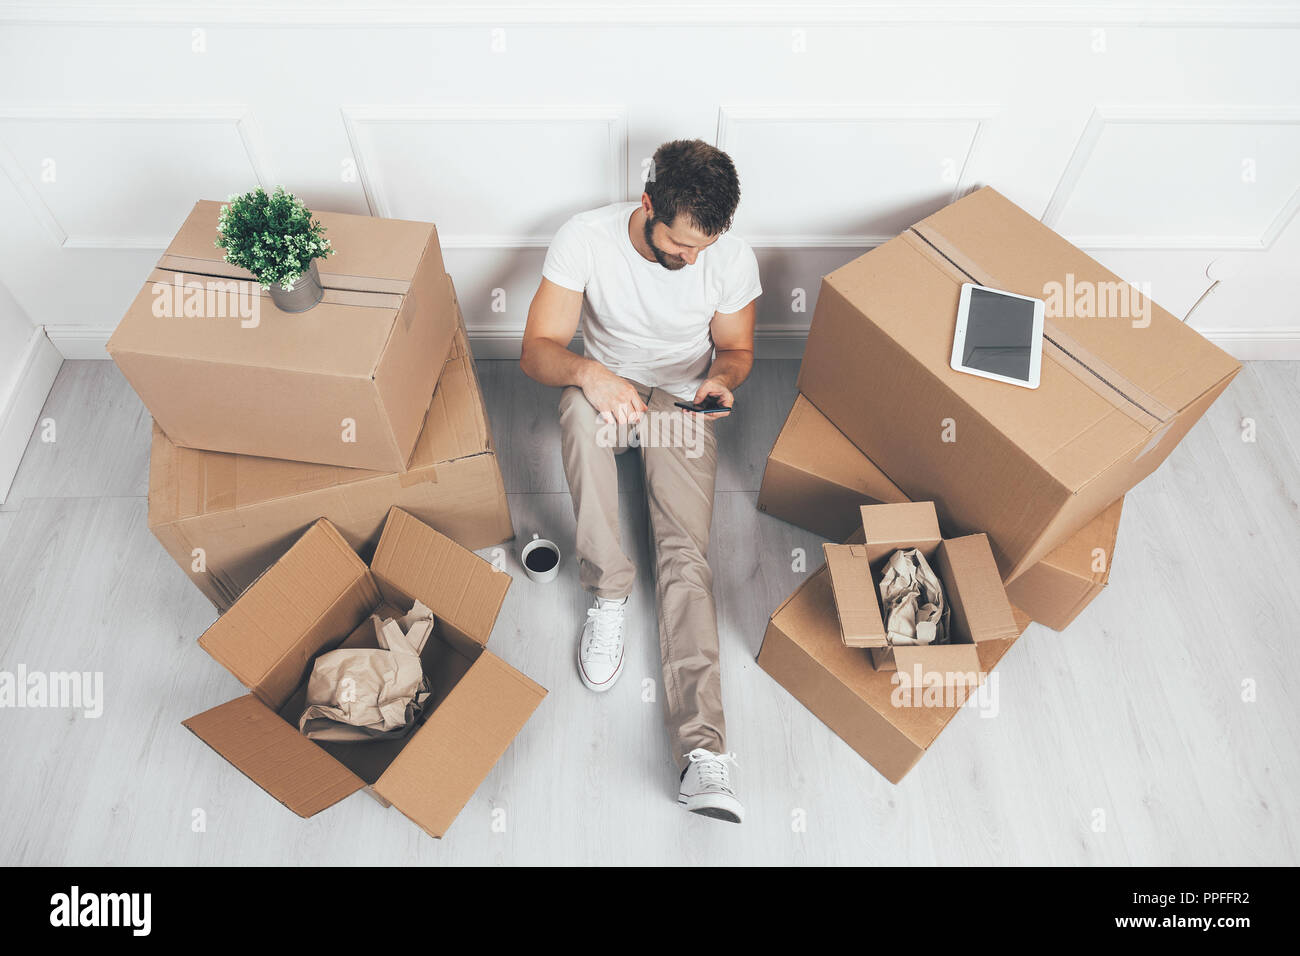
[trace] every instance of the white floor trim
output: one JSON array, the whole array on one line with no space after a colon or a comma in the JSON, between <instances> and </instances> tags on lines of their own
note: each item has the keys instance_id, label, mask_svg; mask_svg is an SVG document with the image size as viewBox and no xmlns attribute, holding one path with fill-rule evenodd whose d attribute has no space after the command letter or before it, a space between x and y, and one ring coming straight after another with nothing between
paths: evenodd
<instances>
[{"instance_id":1,"label":"white floor trim","mask_svg":"<svg viewBox=\"0 0 1300 956\"><path fill-rule=\"evenodd\" d=\"M0 398L0 505L6 499L41 411L64 358L46 335L43 328L36 327L23 350L16 375L8 390Z\"/></svg>"},{"instance_id":2,"label":"white floor trim","mask_svg":"<svg viewBox=\"0 0 1300 956\"><path fill-rule=\"evenodd\" d=\"M79 360L90 359L108 359L106 345L115 327L105 327L74 325L52 325L45 328L48 337L65 359Z\"/></svg>"},{"instance_id":3,"label":"white floor trim","mask_svg":"<svg viewBox=\"0 0 1300 956\"><path fill-rule=\"evenodd\" d=\"M1239 360L1300 360L1300 328L1282 328L1268 329L1197 329L1203 335Z\"/></svg>"},{"instance_id":4,"label":"white floor trim","mask_svg":"<svg viewBox=\"0 0 1300 956\"><path fill-rule=\"evenodd\" d=\"M1210 340L1240 360L1300 360L1300 328L1281 327L1260 329L1202 329L1198 330ZM47 326L47 335L65 359L107 359L105 347L113 328L70 326ZM756 331L756 348L758 358L801 358L807 333L803 327L759 327ZM477 359L510 359L519 357L522 333L512 329L470 329L469 336L472 350Z\"/></svg>"}]
</instances>

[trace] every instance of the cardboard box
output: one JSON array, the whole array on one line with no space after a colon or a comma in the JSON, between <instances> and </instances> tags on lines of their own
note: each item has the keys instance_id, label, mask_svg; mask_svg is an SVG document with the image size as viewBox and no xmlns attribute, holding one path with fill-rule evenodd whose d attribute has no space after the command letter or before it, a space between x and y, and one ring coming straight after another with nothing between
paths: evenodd
<instances>
[{"instance_id":1,"label":"cardboard box","mask_svg":"<svg viewBox=\"0 0 1300 956\"><path fill-rule=\"evenodd\" d=\"M406 468L457 327L452 293L433 224L317 212L337 253L317 262L326 297L314 308L299 314L282 314L246 271L225 263L215 245L220 202L198 202L109 340L108 351L171 442L184 447L395 472Z\"/></svg>"},{"instance_id":2,"label":"cardboard box","mask_svg":"<svg viewBox=\"0 0 1300 956\"><path fill-rule=\"evenodd\" d=\"M915 766L973 692L996 701L997 684L987 681L977 693L973 688L952 686L926 688L914 679L906 684L907 672L877 671L864 651L843 644L827 569L825 565L810 576L771 616L757 659L763 669L886 778L897 784ZM1018 639L1014 636L976 644L981 672L988 674ZM1028 619L1013 607L1018 635L1028 626Z\"/></svg>"},{"instance_id":3,"label":"cardboard box","mask_svg":"<svg viewBox=\"0 0 1300 956\"><path fill-rule=\"evenodd\" d=\"M824 278L798 381L799 390L914 500L934 500L944 528L987 532L1004 578L1010 582L1046 556L1157 467L1241 369L1238 362L992 189L984 187ZM949 368L960 288L967 281L1046 299L1048 303L1040 387L1032 390L977 377ZM1095 317L1099 295L1107 318Z\"/></svg>"},{"instance_id":4,"label":"cardboard box","mask_svg":"<svg viewBox=\"0 0 1300 956\"><path fill-rule=\"evenodd\" d=\"M829 422L805 397L799 395L769 457L758 499L762 511L839 542L861 527L860 505L881 501L904 501L908 500L878 467ZM1123 501L1122 497L1037 563L1006 586L1007 598L1032 620L1061 631L1104 589L1109 577Z\"/></svg>"},{"instance_id":5,"label":"cardboard box","mask_svg":"<svg viewBox=\"0 0 1300 956\"><path fill-rule=\"evenodd\" d=\"M364 788L435 837L441 837L544 697L547 691L485 649L511 577L399 509L392 510L372 562L367 566L327 520L318 521L200 639L201 646L251 692L184 721L184 725L259 786L299 816L309 817ZM319 743L300 734L296 726L305 702L305 687L315 656L336 647L372 614L408 610L416 598L435 612L435 628L421 657L433 691L419 728L399 742Z\"/></svg>"},{"instance_id":6,"label":"cardboard box","mask_svg":"<svg viewBox=\"0 0 1300 956\"><path fill-rule=\"evenodd\" d=\"M150 464L149 526L160 543L218 609L225 611L254 579L279 558L315 519L326 517L354 550L366 557L373 551L390 508L396 505L470 550L482 548L514 537L506 493L473 360L462 323L436 389L407 472L395 474L178 448L155 424Z\"/></svg>"},{"instance_id":7,"label":"cardboard box","mask_svg":"<svg viewBox=\"0 0 1300 956\"><path fill-rule=\"evenodd\" d=\"M907 496L802 395L798 395L768 457L757 501L758 509L836 541L843 541L860 521L858 508L865 503L907 502Z\"/></svg>"},{"instance_id":8,"label":"cardboard box","mask_svg":"<svg viewBox=\"0 0 1300 956\"><path fill-rule=\"evenodd\" d=\"M943 539L932 502L865 505L860 510L863 533L863 543L823 544L843 643L849 647L868 650L874 668L883 671L905 670L948 685L980 680L981 670L978 644L1015 637L1019 632L985 535L979 534ZM940 580L949 612L948 643L927 645L890 645L877 588L886 559L897 550L917 548Z\"/></svg>"},{"instance_id":9,"label":"cardboard box","mask_svg":"<svg viewBox=\"0 0 1300 956\"><path fill-rule=\"evenodd\" d=\"M1119 499L1043 559L1006 586L1007 597L1033 620L1057 631L1064 630L1102 591L1108 582L1123 504Z\"/></svg>"}]
</instances>

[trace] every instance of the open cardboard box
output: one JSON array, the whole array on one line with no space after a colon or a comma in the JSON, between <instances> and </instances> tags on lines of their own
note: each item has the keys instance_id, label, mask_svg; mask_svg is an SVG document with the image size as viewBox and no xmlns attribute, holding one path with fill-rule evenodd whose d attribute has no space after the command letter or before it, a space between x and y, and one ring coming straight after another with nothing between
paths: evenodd
<instances>
[{"instance_id":1,"label":"open cardboard box","mask_svg":"<svg viewBox=\"0 0 1300 956\"><path fill-rule=\"evenodd\" d=\"M925 687L920 694L905 692L900 682L903 674L877 670L863 650L844 645L825 565L810 575L771 615L757 660L762 669L891 782L899 783L936 742L941 732L965 705L998 707L999 683L994 676L980 687L956 686ZM1015 637L976 644L982 674L991 672L1015 642ZM1018 631L1023 632L1030 622L1013 607Z\"/></svg>"},{"instance_id":2,"label":"open cardboard box","mask_svg":"<svg viewBox=\"0 0 1300 956\"><path fill-rule=\"evenodd\" d=\"M395 807L433 837L441 837L544 697L547 691L485 649L511 577L396 507L389 514L372 562L367 567L327 519L320 519L221 616L200 639L200 645L251 691L183 722L185 726L276 799L302 817L309 817L363 788L384 803ZM433 610L436 626L421 656L432 691L419 728L402 740L320 744L300 734L297 726L314 657L341 645L373 614L405 613L417 598Z\"/></svg>"},{"instance_id":3,"label":"open cardboard box","mask_svg":"<svg viewBox=\"0 0 1300 956\"><path fill-rule=\"evenodd\" d=\"M985 534L943 539L934 505L926 501L861 506L863 540L861 544L823 544L844 645L869 650L873 666L880 671L902 671L920 676L923 681L941 680L944 685L983 682L978 643L1015 637L1019 632ZM877 590L884 562L896 549L917 548L940 579L949 610L948 643L927 645L890 645Z\"/></svg>"},{"instance_id":4,"label":"open cardboard box","mask_svg":"<svg viewBox=\"0 0 1300 956\"><path fill-rule=\"evenodd\" d=\"M362 557L372 555L391 507L397 506L469 549L480 549L514 537L502 475L472 354L461 321L406 472L380 472L184 448L173 444L155 423L150 460L148 521L153 534L199 589L223 611L317 519L325 516ZM200 548L203 561L194 561Z\"/></svg>"},{"instance_id":5,"label":"open cardboard box","mask_svg":"<svg viewBox=\"0 0 1300 956\"><path fill-rule=\"evenodd\" d=\"M247 271L227 263L214 243L221 202L197 202L107 343L108 352L168 438L177 446L400 473L411 457L457 327L453 295L434 224L316 211L336 254L316 262L325 298L308 312L283 314Z\"/></svg>"}]
</instances>

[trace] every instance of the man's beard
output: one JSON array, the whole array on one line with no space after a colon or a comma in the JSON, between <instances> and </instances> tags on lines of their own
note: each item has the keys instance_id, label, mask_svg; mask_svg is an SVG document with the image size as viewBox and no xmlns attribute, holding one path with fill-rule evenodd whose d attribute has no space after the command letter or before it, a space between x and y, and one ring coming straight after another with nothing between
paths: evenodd
<instances>
[{"instance_id":1,"label":"man's beard","mask_svg":"<svg viewBox=\"0 0 1300 956\"><path fill-rule=\"evenodd\" d=\"M657 262L663 267L672 271L680 270L688 264L683 257L668 254L656 246L652 237L653 229L657 221L654 217L647 217L644 224L644 233L645 239Z\"/></svg>"}]
</instances>

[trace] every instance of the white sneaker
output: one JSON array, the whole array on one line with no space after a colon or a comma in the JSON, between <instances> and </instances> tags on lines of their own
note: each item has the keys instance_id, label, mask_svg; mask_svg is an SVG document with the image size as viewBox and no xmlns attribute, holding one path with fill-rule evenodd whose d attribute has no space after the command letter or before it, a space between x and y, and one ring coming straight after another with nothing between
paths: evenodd
<instances>
[{"instance_id":1,"label":"white sneaker","mask_svg":"<svg viewBox=\"0 0 1300 956\"><path fill-rule=\"evenodd\" d=\"M698 747L688 754L689 763L682 777L677 801L692 812L713 818L736 823L742 822L744 810L733 789L730 768L736 764L735 753L717 754Z\"/></svg>"},{"instance_id":2,"label":"white sneaker","mask_svg":"<svg viewBox=\"0 0 1300 956\"><path fill-rule=\"evenodd\" d=\"M624 621L627 598L616 600L597 597L594 606L587 611L587 618L581 635L578 657L579 673L584 684L592 691L603 692L610 689L622 672L624 664Z\"/></svg>"}]
</instances>

